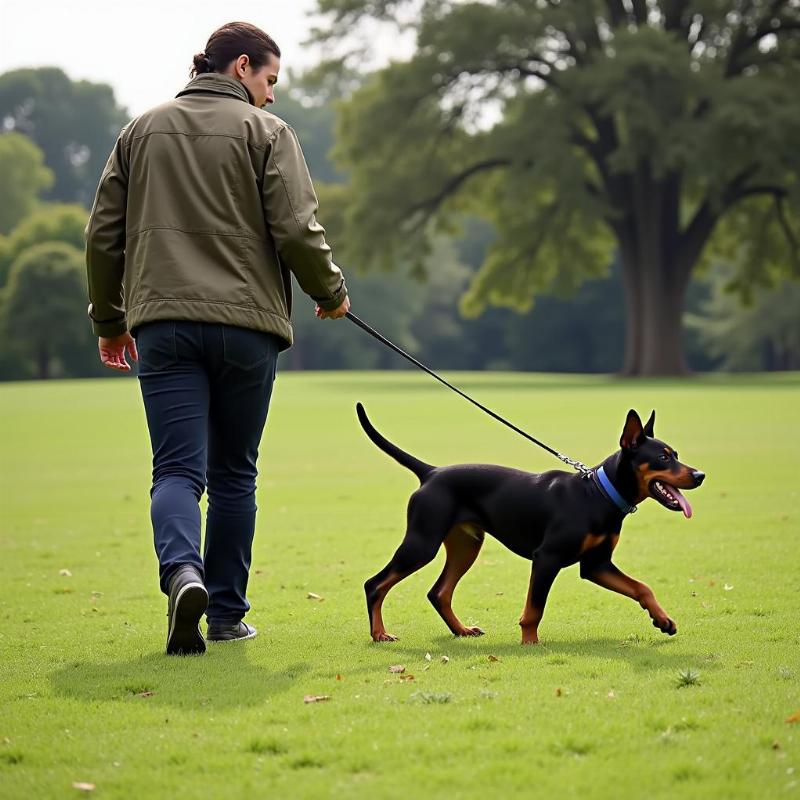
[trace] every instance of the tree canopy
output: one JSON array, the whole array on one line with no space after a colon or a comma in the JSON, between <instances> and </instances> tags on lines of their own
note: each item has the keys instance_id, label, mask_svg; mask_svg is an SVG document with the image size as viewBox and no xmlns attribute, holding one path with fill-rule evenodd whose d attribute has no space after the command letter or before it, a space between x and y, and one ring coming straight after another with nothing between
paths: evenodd
<instances>
[{"instance_id":1,"label":"tree canopy","mask_svg":"<svg viewBox=\"0 0 800 800\"><path fill-rule=\"evenodd\" d=\"M28 137L15 133L0 134L0 185L3 189L0 199L0 234L6 234L12 230L18 222L31 213L35 206L40 192L51 187L54 180L53 172L43 165L44 154Z\"/></svg>"},{"instance_id":2,"label":"tree canopy","mask_svg":"<svg viewBox=\"0 0 800 800\"><path fill-rule=\"evenodd\" d=\"M84 309L86 305L86 285L83 252L63 242L46 242L27 249L16 259L12 266L4 298L2 323L4 331L19 351L31 357L36 365L36 375L40 378L51 377L53 359L86 342L89 337Z\"/></svg>"},{"instance_id":3,"label":"tree canopy","mask_svg":"<svg viewBox=\"0 0 800 800\"><path fill-rule=\"evenodd\" d=\"M682 373L681 318L688 281L704 255L719 250L749 252L737 279L743 287L780 267L800 275L796 229L800 204L800 103L796 102L800 68L800 5L790 0L502 0L491 3L385 0L318 0L330 23L318 35L330 47L351 41L365 21L412 25L417 49L410 61L394 62L370 76L340 109L335 156L351 176L345 212L351 258L361 263L390 265L398 259L414 259L424 268L433 236L451 224L456 211L470 210L491 220L498 234L462 303L466 312L477 313L490 303L528 309L537 293L570 291L586 278L606 274L616 251L622 267L626 313L625 371L630 374ZM329 67L353 66L345 53Z\"/></svg>"},{"instance_id":4,"label":"tree canopy","mask_svg":"<svg viewBox=\"0 0 800 800\"><path fill-rule=\"evenodd\" d=\"M81 252L85 249L84 231L88 220L88 212L82 206L71 204L43 204L35 211L24 218L0 244L0 288L7 282L11 265L23 251L39 243L59 241L70 245Z\"/></svg>"},{"instance_id":5,"label":"tree canopy","mask_svg":"<svg viewBox=\"0 0 800 800\"><path fill-rule=\"evenodd\" d=\"M0 75L0 129L23 134L37 144L45 154L45 163L55 174L55 183L45 199L80 203L88 207L93 200L97 181L119 131L129 119L126 110L117 105L112 87L83 80L73 81L61 69L53 67L16 69Z\"/></svg>"}]
</instances>

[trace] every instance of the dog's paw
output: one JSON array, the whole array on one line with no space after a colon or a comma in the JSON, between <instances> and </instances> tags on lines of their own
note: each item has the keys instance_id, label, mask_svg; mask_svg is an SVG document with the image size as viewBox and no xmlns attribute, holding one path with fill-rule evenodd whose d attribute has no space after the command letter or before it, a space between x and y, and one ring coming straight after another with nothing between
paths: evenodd
<instances>
[{"instance_id":1,"label":"dog's paw","mask_svg":"<svg viewBox=\"0 0 800 800\"><path fill-rule=\"evenodd\" d=\"M378 642L393 642L398 640L398 637L383 631L372 635L373 641Z\"/></svg>"},{"instance_id":2,"label":"dog's paw","mask_svg":"<svg viewBox=\"0 0 800 800\"><path fill-rule=\"evenodd\" d=\"M667 617L663 619L653 620L653 625L667 635L672 636L677 633L677 624L671 619Z\"/></svg>"},{"instance_id":3,"label":"dog's paw","mask_svg":"<svg viewBox=\"0 0 800 800\"><path fill-rule=\"evenodd\" d=\"M481 628L477 627L469 627L464 629L460 632L455 635L462 637L469 637L482 636L485 632Z\"/></svg>"}]
</instances>

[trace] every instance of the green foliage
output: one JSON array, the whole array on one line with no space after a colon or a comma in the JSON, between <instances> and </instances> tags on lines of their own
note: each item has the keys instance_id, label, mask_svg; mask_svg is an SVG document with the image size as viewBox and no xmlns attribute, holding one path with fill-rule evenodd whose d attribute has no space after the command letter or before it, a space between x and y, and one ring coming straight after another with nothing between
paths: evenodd
<instances>
[{"instance_id":1,"label":"green foliage","mask_svg":"<svg viewBox=\"0 0 800 800\"><path fill-rule=\"evenodd\" d=\"M85 250L84 232L88 219L88 212L80 205L58 204L45 204L39 206L36 211L28 216L5 238L0 238L0 288L7 282L11 265L24 250L43 242L63 242L81 251Z\"/></svg>"},{"instance_id":2,"label":"green foliage","mask_svg":"<svg viewBox=\"0 0 800 800\"><path fill-rule=\"evenodd\" d=\"M328 156L332 143L332 132L334 115L332 105L312 103L305 92L302 84L293 82L290 89L285 92L278 92L276 104L268 109L292 126L298 135L310 172L315 181L322 183L340 182L342 177L330 160Z\"/></svg>"},{"instance_id":3,"label":"green foliage","mask_svg":"<svg viewBox=\"0 0 800 800\"><path fill-rule=\"evenodd\" d=\"M92 202L100 174L119 131L129 118L125 110L117 105L112 88L106 84L96 84L85 80L73 81L61 69L53 67L15 69L0 75L0 121L4 121L6 129L25 135L38 145L45 154L45 163L55 174L55 183L47 199L71 203L76 202L88 207Z\"/></svg>"},{"instance_id":4,"label":"green foliage","mask_svg":"<svg viewBox=\"0 0 800 800\"><path fill-rule=\"evenodd\" d=\"M0 134L0 185L3 189L0 199L0 234L6 234L14 228L20 220L30 214L34 207L40 192L51 187L54 181L53 172L43 165L44 154L29 138L17 133Z\"/></svg>"},{"instance_id":5,"label":"green foliage","mask_svg":"<svg viewBox=\"0 0 800 800\"><path fill-rule=\"evenodd\" d=\"M757 286L750 291L748 303L742 304L731 278L737 272L731 267L723 267L718 265L709 277L711 292L709 299L688 320L689 326L696 331L701 341L712 357L719 359L721 368L730 371L795 370L800 368L800 283L783 280L772 286Z\"/></svg>"},{"instance_id":6,"label":"green foliage","mask_svg":"<svg viewBox=\"0 0 800 800\"><path fill-rule=\"evenodd\" d=\"M51 377L54 358L86 345L88 328L83 310L86 304L86 291L83 255L79 250L64 242L44 242L24 250L12 264L8 284L3 293L2 323L5 343L35 363L37 378Z\"/></svg>"},{"instance_id":7,"label":"green foliage","mask_svg":"<svg viewBox=\"0 0 800 800\"><path fill-rule=\"evenodd\" d=\"M700 684L700 673L692 668L686 668L679 671L676 683L677 688L683 688Z\"/></svg>"},{"instance_id":8,"label":"green foliage","mask_svg":"<svg viewBox=\"0 0 800 800\"><path fill-rule=\"evenodd\" d=\"M783 241L782 274L799 250L794 228L800 215L800 107L795 100L800 73L800 7L785 0L731 5L722 1L628 3L588 0L566 4L515 0L493 3L423 3L324 0L317 5L331 23L317 38L326 42L352 40L377 21L396 27L416 7L416 53L408 62L393 62L367 79L340 108L335 156L350 176L343 217L349 251L360 264L382 266L412 261L422 273L429 262L432 238L453 228L454 212L477 212L492 222L498 234L462 303L464 313L477 314L490 304L528 310L535 294L572 292L582 280L606 274L616 251L622 263L628 313L628 369L680 370L679 347L670 346L666 362L658 355L665 328L673 341L679 336L683 294L702 251L727 247L726 236L711 240L716 226L733 210L750 221L759 214L748 198L768 198L774 210L766 222L769 236ZM751 223L727 228L737 248L757 242ZM663 318L631 311L663 300ZM762 277L757 267L741 274L743 286Z\"/></svg>"}]
</instances>

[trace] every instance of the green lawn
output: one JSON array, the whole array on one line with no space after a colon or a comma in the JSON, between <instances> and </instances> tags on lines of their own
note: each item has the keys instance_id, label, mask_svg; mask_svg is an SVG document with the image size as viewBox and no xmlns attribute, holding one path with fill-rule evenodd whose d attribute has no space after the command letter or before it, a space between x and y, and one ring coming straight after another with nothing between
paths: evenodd
<instances>
[{"instance_id":1,"label":"green lawn","mask_svg":"<svg viewBox=\"0 0 800 800\"><path fill-rule=\"evenodd\" d=\"M649 502L626 523L615 560L624 570L650 584L680 630L672 639L656 631L638 604L580 580L575 567L563 571L553 588L537 647L521 648L517 621L527 589L529 565L490 539L456 594L454 608L466 624L479 624L488 634L475 640L454 640L424 596L440 571L443 556L392 590L383 609L387 626L401 641L379 645L370 642L362 582L384 565L402 537L406 500L417 481L368 442L355 419L354 402L361 399L378 429L432 464L483 460L538 471L558 463L421 374L297 374L279 376L262 451L258 522L248 619L261 631L254 641L216 647L201 658L164 657L166 601L159 592L148 514L149 446L135 379L0 386L0 798L59 798L79 795L74 782L93 784L95 797L333 797L408 798L564 797L731 798L800 797L800 724L786 721L800 709L800 559L797 463L800 452L800 376L691 379L683 382L626 382L604 378L464 374L453 376L466 390L560 451L594 464L614 449L628 408L657 409L656 433L679 449L682 459L709 474L704 486L690 495L695 514L691 521ZM679 674L691 670L697 682L679 688ZM330 695L329 701L304 705L304 695Z\"/></svg>"}]
</instances>

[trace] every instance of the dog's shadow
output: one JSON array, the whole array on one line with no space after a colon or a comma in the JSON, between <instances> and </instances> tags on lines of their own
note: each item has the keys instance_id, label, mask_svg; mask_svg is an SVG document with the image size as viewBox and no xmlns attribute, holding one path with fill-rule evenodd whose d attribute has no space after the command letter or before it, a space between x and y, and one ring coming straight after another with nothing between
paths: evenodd
<instances>
[{"instance_id":1,"label":"dog's shadow","mask_svg":"<svg viewBox=\"0 0 800 800\"><path fill-rule=\"evenodd\" d=\"M411 660L421 660L433 653L446 654L450 657L518 662L524 659L562 667L566 670L591 668L594 661L620 662L638 671L649 672L656 670L678 670L690 667L711 671L719 668L706 652L701 654L678 646L678 640L658 639L636 636L626 640L597 637L583 639L547 638L535 645L525 645L510 641L494 644L488 636L468 638L440 635L432 638L426 646L406 645L401 641L383 644L369 643L369 647L386 648Z\"/></svg>"},{"instance_id":2,"label":"dog's shadow","mask_svg":"<svg viewBox=\"0 0 800 800\"><path fill-rule=\"evenodd\" d=\"M256 705L289 689L308 671L308 665L300 663L286 665L278 670L270 670L249 661L246 647L235 645L221 648L213 647L203 656L174 657L160 652L147 653L128 661L104 663L72 661L50 675L53 692L61 696L90 702L107 701L144 702L150 705L160 705L189 709L222 709Z\"/></svg>"}]
</instances>

